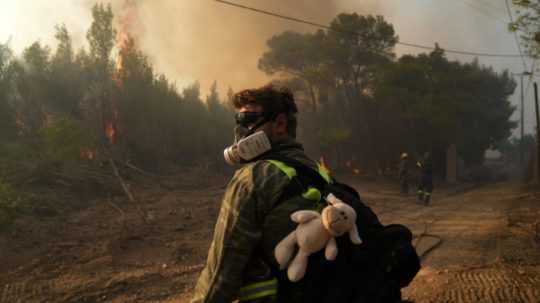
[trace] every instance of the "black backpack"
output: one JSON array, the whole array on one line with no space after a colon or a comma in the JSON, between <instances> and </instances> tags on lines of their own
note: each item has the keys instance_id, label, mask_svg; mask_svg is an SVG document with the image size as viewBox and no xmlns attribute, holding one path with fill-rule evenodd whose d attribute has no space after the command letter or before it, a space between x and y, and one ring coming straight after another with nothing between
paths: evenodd
<instances>
[{"instance_id":1,"label":"black backpack","mask_svg":"<svg viewBox=\"0 0 540 303\"><path fill-rule=\"evenodd\" d=\"M332 178L332 182L328 183L319 173L297 160L284 157L272 157L273 160L278 160L297 170L297 174L283 195L297 195L306 191L308 187L315 187L320 191L323 197L331 193L355 209L357 216L357 227L363 243L359 245L352 244L348 236L337 237L338 257L333 261L329 262L324 259L324 252L315 253L310 258L309 264L305 277L301 281L304 292L295 302L342 302L353 303L368 302L372 303L385 302L399 302L401 298L400 289L407 286L413 280L420 268L420 260L412 244L412 233L406 226L394 224L386 226L382 225L373 211L363 203L358 193L355 189ZM282 286L279 292L283 298L293 295L287 293L288 281L283 271L278 277Z\"/></svg>"}]
</instances>

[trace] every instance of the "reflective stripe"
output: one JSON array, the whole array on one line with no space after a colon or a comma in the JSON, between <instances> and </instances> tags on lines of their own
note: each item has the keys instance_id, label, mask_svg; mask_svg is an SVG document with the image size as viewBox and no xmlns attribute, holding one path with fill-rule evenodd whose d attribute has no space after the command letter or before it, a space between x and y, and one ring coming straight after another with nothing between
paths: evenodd
<instances>
[{"instance_id":1,"label":"reflective stripe","mask_svg":"<svg viewBox=\"0 0 540 303\"><path fill-rule=\"evenodd\" d=\"M422 190L418 190L417 193L422 194L424 192Z\"/></svg>"},{"instance_id":2,"label":"reflective stripe","mask_svg":"<svg viewBox=\"0 0 540 303\"><path fill-rule=\"evenodd\" d=\"M427 196L430 196L432 194L429 192L425 192L426 197Z\"/></svg>"},{"instance_id":3,"label":"reflective stripe","mask_svg":"<svg viewBox=\"0 0 540 303\"><path fill-rule=\"evenodd\" d=\"M276 160L266 160L275 165L291 179L297 175L296 169L287 165L283 162ZM318 189L313 187L309 187L307 191L302 194L302 197L308 200L311 200L316 202L320 202L322 197L321 193ZM332 183L332 179L328 173L327 169L324 168L324 166L318 164L318 172L325 181L330 184Z\"/></svg>"},{"instance_id":4,"label":"reflective stripe","mask_svg":"<svg viewBox=\"0 0 540 303\"><path fill-rule=\"evenodd\" d=\"M243 287L240 290L240 296L239 301L246 301L260 298L268 296L276 295L277 293L278 283L276 278L270 280L261 282L253 283Z\"/></svg>"},{"instance_id":5,"label":"reflective stripe","mask_svg":"<svg viewBox=\"0 0 540 303\"><path fill-rule=\"evenodd\" d=\"M289 179L291 179L297 175L296 172L296 170L292 167L288 166L284 163L280 161L274 160L267 160L271 163L275 165L283 172L287 175Z\"/></svg>"},{"instance_id":6,"label":"reflective stripe","mask_svg":"<svg viewBox=\"0 0 540 303\"><path fill-rule=\"evenodd\" d=\"M308 200L312 200L316 202L320 201L322 196L319 190L315 188L311 187L308 190L302 194L303 198L304 198Z\"/></svg>"},{"instance_id":7,"label":"reflective stripe","mask_svg":"<svg viewBox=\"0 0 540 303\"><path fill-rule=\"evenodd\" d=\"M321 176L325 179L327 183L331 184L332 182L332 180L330 176L329 177L329 173L325 167L319 164L318 165L318 171Z\"/></svg>"}]
</instances>

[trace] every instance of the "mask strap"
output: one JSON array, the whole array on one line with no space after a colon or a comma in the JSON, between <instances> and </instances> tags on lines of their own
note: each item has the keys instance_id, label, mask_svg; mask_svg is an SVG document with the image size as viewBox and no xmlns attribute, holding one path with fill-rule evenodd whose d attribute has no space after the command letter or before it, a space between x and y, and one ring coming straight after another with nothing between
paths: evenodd
<instances>
[{"instance_id":1,"label":"mask strap","mask_svg":"<svg viewBox=\"0 0 540 303\"><path fill-rule=\"evenodd\" d=\"M276 114L269 115L265 115L263 120L258 123L251 128L246 134L244 137L244 138L255 133L256 130L266 123L272 121L274 121L277 116L280 113L274 113Z\"/></svg>"}]
</instances>

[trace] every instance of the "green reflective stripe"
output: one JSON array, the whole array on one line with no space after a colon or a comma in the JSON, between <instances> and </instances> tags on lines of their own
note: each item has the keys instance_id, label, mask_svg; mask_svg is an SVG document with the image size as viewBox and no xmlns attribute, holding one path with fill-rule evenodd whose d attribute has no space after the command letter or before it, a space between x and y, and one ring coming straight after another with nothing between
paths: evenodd
<instances>
[{"instance_id":1,"label":"green reflective stripe","mask_svg":"<svg viewBox=\"0 0 540 303\"><path fill-rule=\"evenodd\" d=\"M276 295L277 293L277 289L275 289L271 290L263 291L261 292L250 296L242 297L239 300L239 302L248 301L265 297L270 296Z\"/></svg>"},{"instance_id":2,"label":"green reflective stripe","mask_svg":"<svg viewBox=\"0 0 540 303\"><path fill-rule=\"evenodd\" d=\"M273 279L260 282L252 283L246 286L245 286L240 289L240 292L249 291L260 288L260 287L273 286L277 286L277 279Z\"/></svg>"},{"instance_id":3,"label":"green reflective stripe","mask_svg":"<svg viewBox=\"0 0 540 303\"><path fill-rule=\"evenodd\" d=\"M315 188L311 187L307 190L307 191L302 194L302 197L308 200L312 200L317 202L320 201L322 196L319 190Z\"/></svg>"},{"instance_id":4,"label":"green reflective stripe","mask_svg":"<svg viewBox=\"0 0 540 303\"><path fill-rule=\"evenodd\" d=\"M288 166L284 163L280 161L274 160L267 160L271 163L275 165L283 172L287 175L289 179L291 179L297 175L296 172L296 170L292 167Z\"/></svg>"},{"instance_id":5,"label":"green reflective stripe","mask_svg":"<svg viewBox=\"0 0 540 303\"><path fill-rule=\"evenodd\" d=\"M266 281L249 284L250 285L240 288L240 301L244 301L251 300L268 296L275 295L277 294L277 288L278 286L277 279L274 279Z\"/></svg>"},{"instance_id":6,"label":"green reflective stripe","mask_svg":"<svg viewBox=\"0 0 540 303\"><path fill-rule=\"evenodd\" d=\"M426 197L427 196L430 196L432 194L429 192L425 192Z\"/></svg>"},{"instance_id":7,"label":"green reflective stripe","mask_svg":"<svg viewBox=\"0 0 540 303\"><path fill-rule=\"evenodd\" d=\"M321 176L325 179L327 183L331 184L332 182L332 180L325 168L318 164L318 171Z\"/></svg>"},{"instance_id":8,"label":"green reflective stripe","mask_svg":"<svg viewBox=\"0 0 540 303\"><path fill-rule=\"evenodd\" d=\"M417 193L423 193L423 191L422 190L418 190Z\"/></svg>"},{"instance_id":9,"label":"green reflective stripe","mask_svg":"<svg viewBox=\"0 0 540 303\"><path fill-rule=\"evenodd\" d=\"M287 165L283 162L276 160L266 160L269 162L275 165L291 179L297 175L296 169ZM320 165L318 165L318 172L323 178L327 183L331 184L332 180L325 168Z\"/></svg>"}]
</instances>

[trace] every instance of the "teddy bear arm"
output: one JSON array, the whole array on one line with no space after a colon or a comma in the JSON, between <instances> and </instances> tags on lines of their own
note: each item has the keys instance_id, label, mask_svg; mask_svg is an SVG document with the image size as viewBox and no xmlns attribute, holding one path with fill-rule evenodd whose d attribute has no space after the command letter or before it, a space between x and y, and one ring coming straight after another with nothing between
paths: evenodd
<instances>
[{"instance_id":1,"label":"teddy bear arm","mask_svg":"<svg viewBox=\"0 0 540 303\"><path fill-rule=\"evenodd\" d=\"M292 221L293 221L297 223L305 223L310 221L316 218L320 217L320 215L318 212L309 210L301 210L293 213L291 216Z\"/></svg>"},{"instance_id":2,"label":"teddy bear arm","mask_svg":"<svg viewBox=\"0 0 540 303\"><path fill-rule=\"evenodd\" d=\"M288 264L295 250L295 247L297 243L297 236L296 231L293 231L286 237L277 244L274 250L274 255L277 261L280 266L280 269L285 269Z\"/></svg>"},{"instance_id":3,"label":"teddy bear arm","mask_svg":"<svg viewBox=\"0 0 540 303\"><path fill-rule=\"evenodd\" d=\"M299 281L305 274L308 263L308 258L310 254L305 251L301 249L298 250L297 254L289 266L287 272L288 277L290 281L295 282Z\"/></svg>"},{"instance_id":4,"label":"teddy bear arm","mask_svg":"<svg viewBox=\"0 0 540 303\"><path fill-rule=\"evenodd\" d=\"M338 252L337 245L335 238L331 237L327 243L326 246L325 251L325 255L326 259L330 261L335 260L336 257Z\"/></svg>"}]
</instances>

